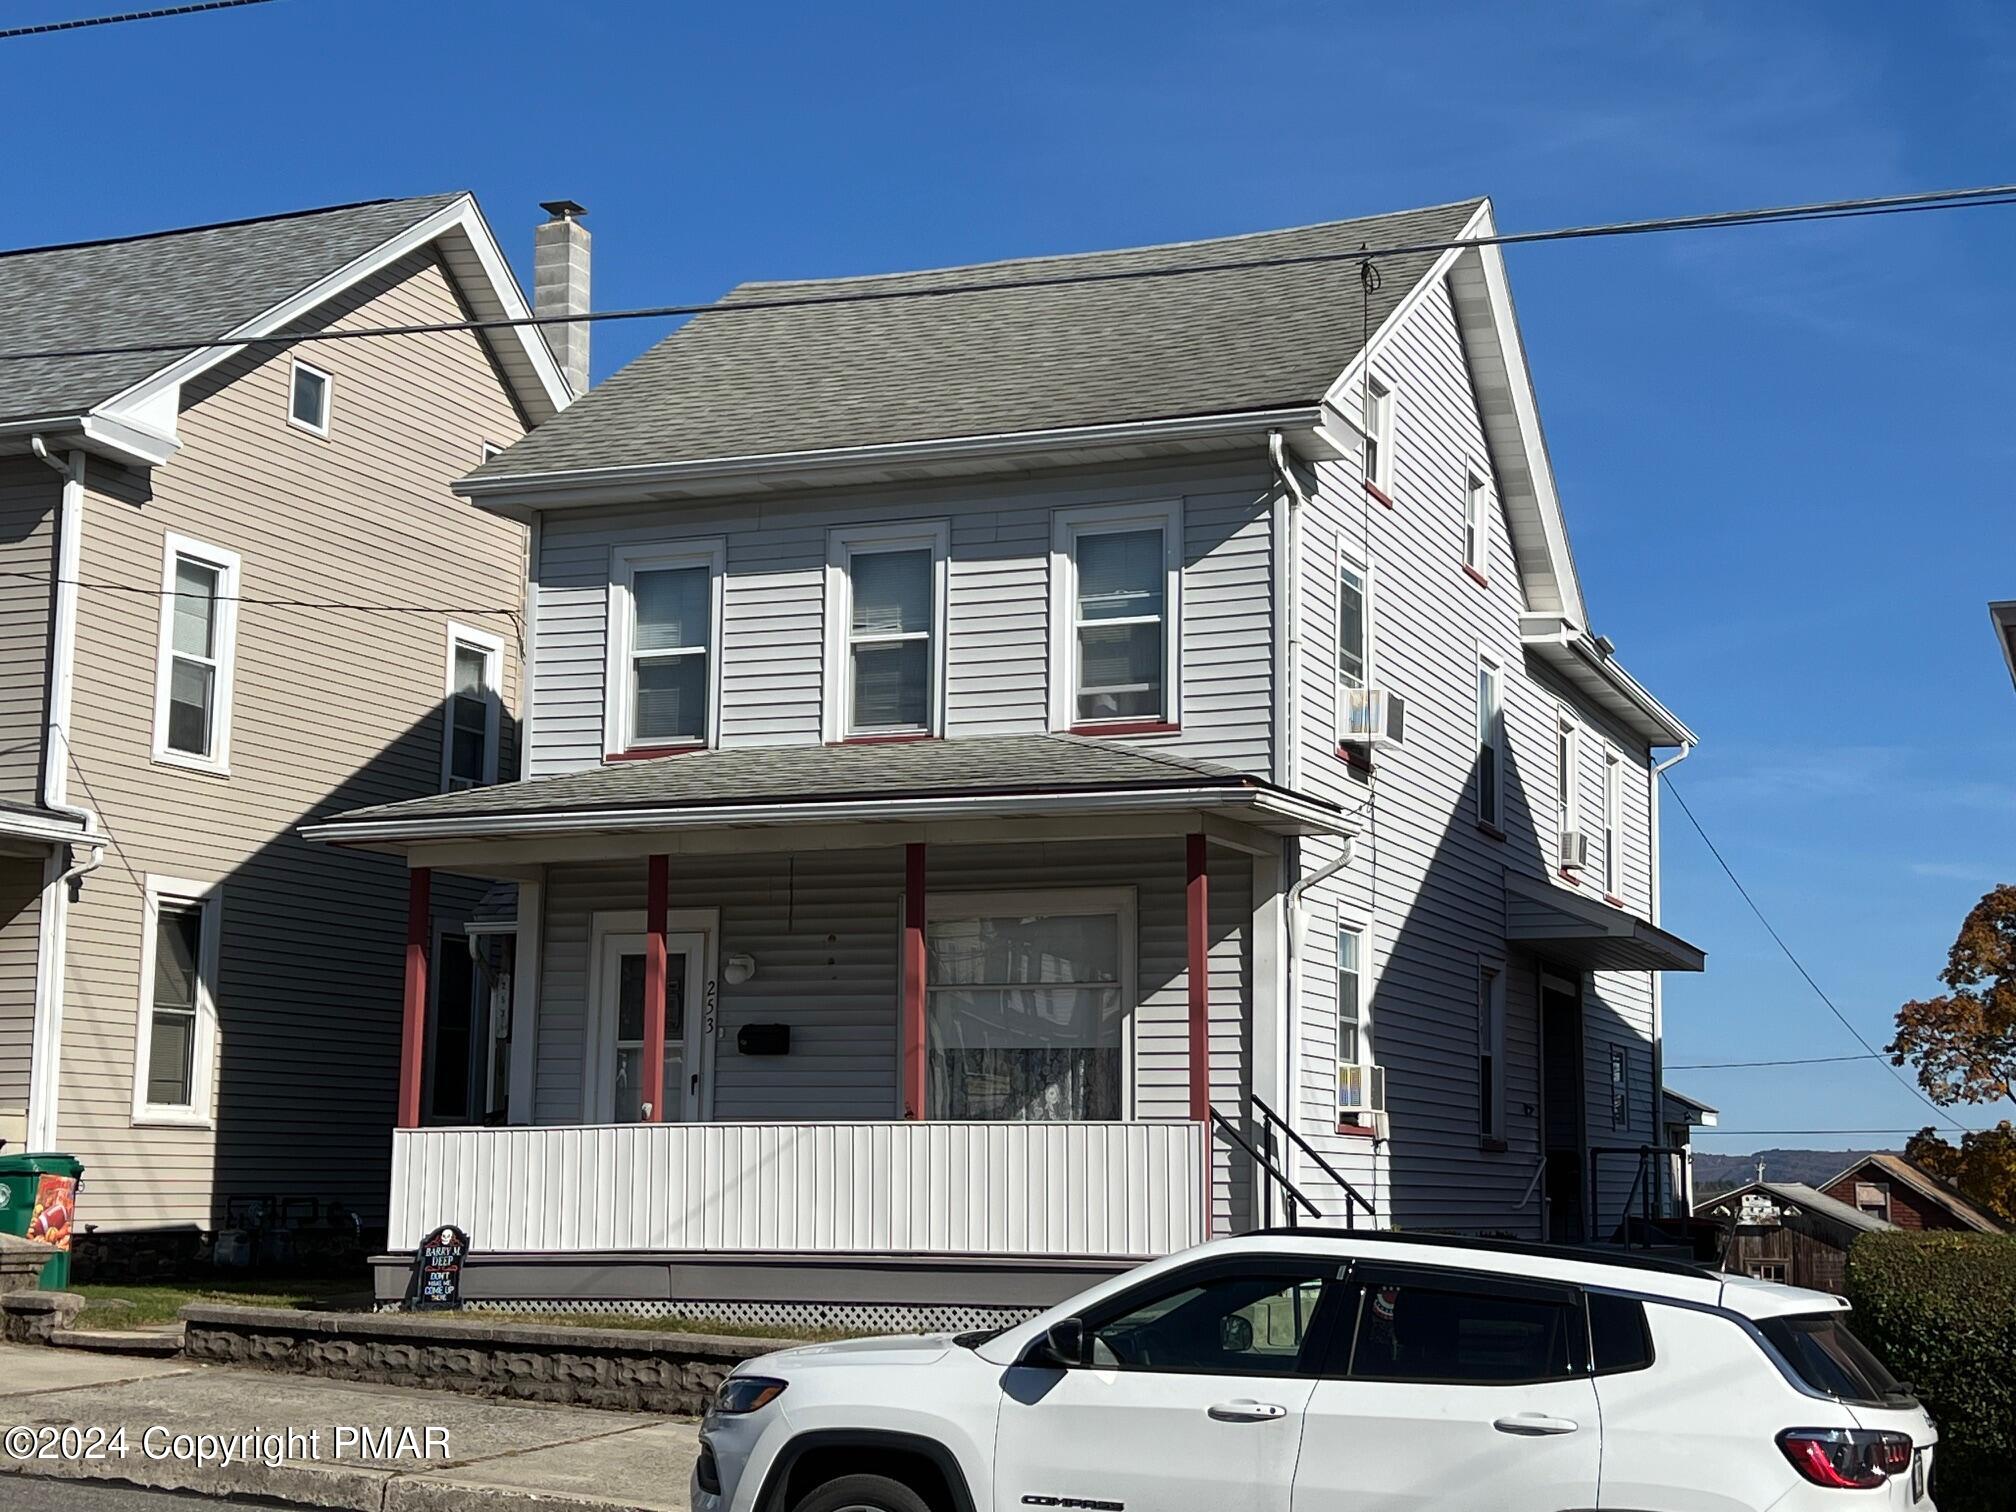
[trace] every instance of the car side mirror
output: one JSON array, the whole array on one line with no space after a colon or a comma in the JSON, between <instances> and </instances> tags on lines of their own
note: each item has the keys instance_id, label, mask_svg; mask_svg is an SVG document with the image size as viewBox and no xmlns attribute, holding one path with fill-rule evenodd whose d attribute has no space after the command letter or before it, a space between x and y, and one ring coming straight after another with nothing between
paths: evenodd
<instances>
[{"instance_id":1,"label":"car side mirror","mask_svg":"<svg viewBox=\"0 0 2016 1512\"><path fill-rule=\"evenodd\" d=\"M1070 1317L1058 1321L1047 1329L1037 1350L1031 1352L1031 1363L1047 1364L1055 1368L1079 1368L1089 1363L1089 1342L1083 1318Z\"/></svg>"},{"instance_id":2,"label":"car side mirror","mask_svg":"<svg viewBox=\"0 0 2016 1512\"><path fill-rule=\"evenodd\" d=\"M1234 1314L1222 1318L1220 1324L1220 1344L1222 1352L1229 1354L1245 1353L1251 1350L1254 1338L1254 1330L1251 1320L1241 1315Z\"/></svg>"}]
</instances>

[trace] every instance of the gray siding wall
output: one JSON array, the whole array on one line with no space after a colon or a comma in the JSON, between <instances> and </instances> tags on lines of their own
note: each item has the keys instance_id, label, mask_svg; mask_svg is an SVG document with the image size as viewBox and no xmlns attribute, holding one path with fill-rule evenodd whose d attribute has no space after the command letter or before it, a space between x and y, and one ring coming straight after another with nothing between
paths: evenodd
<instances>
[{"instance_id":1,"label":"gray siding wall","mask_svg":"<svg viewBox=\"0 0 2016 1512\"><path fill-rule=\"evenodd\" d=\"M39 859L0 857L0 1137L12 1142L24 1140L29 1089L43 863Z\"/></svg>"},{"instance_id":2,"label":"gray siding wall","mask_svg":"<svg viewBox=\"0 0 2016 1512\"><path fill-rule=\"evenodd\" d=\"M46 706L47 665L55 543L54 523L61 499L62 480L48 466L31 457L0 458L0 800L26 804L38 803Z\"/></svg>"},{"instance_id":3,"label":"gray siding wall","mask_svg":"<svg viewBox=\"0 0 2016 1512\"><path fill-rule=\"evenodd\" d=\"M1506 870L1553 875L1556 707L1567 704L1583 722L1579 795L1593 843L1601 828L1601 766L1606 740L1622 756L1625 863L1620 893L1641 914L1650 902L1649 753L1612 730L1526 660L1518 637L1519 573L1502 511L1492 512L1484 584L1462 570L1466 466L1491 463L1447 291L1438 283L1374 351L1373 368L1396 389L1393 509L1366 495L1356 461L1318 467L1313 507L1303 511L1298 754L1301 787L1363 812L1355 864L1307 894L1294 1074L1302 1130L1322 1150L1391 1195L1391 1219L1399 1224L1538 1234L1539 1200L1522 1204L1540 1155L1538 961L1506 949L1502 878ZM1653 1137L1651 979L1644 974L1600 973L1586 984L1587 1123L1591 1143L1635 1144ZM1374 588L1374 682L1407 698L1406 742L1380 749L1370 780L1339 757L1335 732L1336 571L1340 551L1371 564ZM1392 1142L1376 1159L1363 1140L1335 1133L1336 931L1340 922L1366 928L1368 1001L1375 1058L1386 1066ZM1485 1152L1479 1145L1477 1000L1480 962L1500 963L1506 975L1506 1152ZM1499 660L1507 735L1501 840L1478 827L1474 781L1478 648ZM1627 1129L1610 1128L1610 1045L1624 1045L1632 1075L1632 1118ZM1614 1213L1632 1176L1629 1161L1607 1165L1605 1211ZM1305 846L1305 872L1330 859L1335 848Z\"/></svg>"},{"instance_id":4,"label":"gray siding wall","mask_svg":"<svg viewBox=\"0 0 2016 1512\"><path fill-rule=\"evenodd\" d=\"M893 848L780 855L673 857L669 907L720 909L720 953L745 952L757 961L756 976L742 985L721 984L713 1117L724 1121L885 1119L900 1116L897 1054L902 851ZM1157 841L932 847L927 860L930 892L1134 887L1139 933L1133 1067L1136 1115L1150 1120L1188 1116L1187 991L1183 839ZM645 883L643 862L549 867L538 1013L536 1123L565 1124L582 1119L590 950L595 912L642 911ZM1249 1075L1252 875L1247 858L1216 847L1210 852L1213 1100L1229 1117L1242 1106ZM783 1057L744 1057L735 1050L735 1031L748 1023L788 1023L792 1050ZM1221 1148L1218 1161L1221 1218L1242 1195L1246 1178Z\"/></svg>"},{"instance_id":5,"label":"gray siding wall","mask_svg":"<svg viewBox=\"0 0 2016 1512\"><path fill-rule=\"evenodd\" d=\"M528 775L554 775L602 761L608 590L614 548L713 537L726 541L720 742L725 746L818 742L822 737L824 577L830 529L860 524L947 519L951 521L946 670L948 735L1023 733L1048 729L1049 563L1055 509L1126 501L1184 499L1182 722L1181 734L1143 737L1185 753L1264 773L1271 764L1271 479L1262 453L1248 462L1222 460L1175 470L1116 470L1058 478L828 493L811 496L549 512L544 519L537 579L535 722Z\"/></svg>"}]
</instances>

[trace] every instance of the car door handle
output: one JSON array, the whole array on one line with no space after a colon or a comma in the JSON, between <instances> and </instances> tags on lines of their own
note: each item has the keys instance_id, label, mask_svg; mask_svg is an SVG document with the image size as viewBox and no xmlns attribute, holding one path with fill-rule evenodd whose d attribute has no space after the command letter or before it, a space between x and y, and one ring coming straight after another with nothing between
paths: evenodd
<instances>
[{"instance_id":1,"label":"car door handle","mask_svg":"<svg viewBox=\"0 0 2016 1512\"><path fill-rule=\"evenodd\" d=\"M1545 1436L1569 1434L1579 1430L1576 1420L1534 1413L1512 1415L1496 1419L1493 1425L1498 1431L1519 1436Z\"/></svg>"},{"instance_id":2,"label":"car door handle","mask_svg":"<svg viewBox=\"0 0 2016 1512\"><path fill-rule=\"evenodd\" d=\"M1208 1410L1208 1414L1212 1419L1225 1422L1260 1422L1284 1419L1288 1414L1287 1408L1278 1404L1242 1399L1212 1405Z\"/></svg>"}]
</instances>

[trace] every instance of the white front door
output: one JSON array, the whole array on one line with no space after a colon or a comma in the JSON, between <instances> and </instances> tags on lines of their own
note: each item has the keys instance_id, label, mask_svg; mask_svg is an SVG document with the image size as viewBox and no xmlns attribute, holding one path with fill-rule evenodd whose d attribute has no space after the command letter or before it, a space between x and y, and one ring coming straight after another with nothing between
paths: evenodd
<instances>
[{"instance_id":1,"label":"white front door","mask_svg":"<svg viewBox=\"0 0 2016 1512\"><path fill-rule=\"evenodd\" d=\"M1311 1358L1317 1309L1337 1262L1244 1256L1174 1271L1106 1303L1084 1319L1090 1362L1071 1369L1019 1364L1005 1373L995 1455L996 1507L1121 1507L1142 1512L1287 1512L1306 1403L1315 1384Z\"/></svg>"},{"instance_id":2,"label":"white front door","mask_svg":"<svg viewBox=\"0 0 2016 1512\"><path fill-rule=\"evenodd\" d=\"M626 1123L644 1121L644 980L647 937L642 931L601 933L595 985L596 1032L590 1115L593 1122ZM705 1030L701 1009L706 957L705 936L697 933L667 934L666 1026L663 1122L695 1121L705 1117L703 1093Z\"/></svg>"}]
</instances>

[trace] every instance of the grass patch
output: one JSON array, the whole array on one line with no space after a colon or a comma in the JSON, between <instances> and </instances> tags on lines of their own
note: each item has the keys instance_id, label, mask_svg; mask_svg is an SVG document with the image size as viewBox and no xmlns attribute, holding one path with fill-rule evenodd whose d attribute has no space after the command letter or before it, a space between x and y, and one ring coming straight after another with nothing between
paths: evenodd
<instances>
[{"instance_id":1,"label":"grass patch","mask_svg":"<svg viewBox=\"0 0 2016 1512\"><path fill-rule=\"evenodd\" d=\"M321 1311L367 1310L371 1304L369 1276L351 1275L334 1278L270 1278L251 1280L219 1280L178 1285L92 1284L72 1288L87 1301L75 1327L98 1330L133 1330L158 1327L176 1322L181 1307L198 1301L240 1306L307 1309Z\"/></svg>"}]
</instances>

